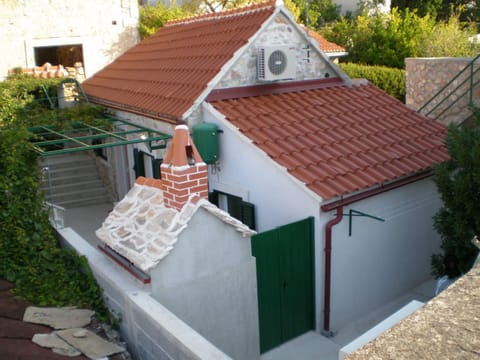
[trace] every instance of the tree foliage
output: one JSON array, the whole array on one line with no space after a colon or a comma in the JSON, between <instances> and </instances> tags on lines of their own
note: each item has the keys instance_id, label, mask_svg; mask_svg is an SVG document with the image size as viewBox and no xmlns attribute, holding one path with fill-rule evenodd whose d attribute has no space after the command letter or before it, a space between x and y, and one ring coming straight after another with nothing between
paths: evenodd
<instances>
[{"instance_id":1,"label":"tree foliage","mask_svg":"<svg viewBox=\"0 0 480 360\"><path fill-rule=\"evenodd\" d=\"M393 8L390 14L379 13L372 16L361 15L354 19L344 18L322 29L323 35L329 40L346 47L349 54L343 61L371 65L379 65L398 68L404 68L404 59L408 57L454 56L475 56L478 50L478 45L473 44L467 39L475 33L474 27L462 24L457 16L452 16L447 23L438 22L432 17L428 15L422 17L407 9L403 11Z\"/></svg>"},{"instance_id":2,"label":"tree foliage","mask_svg":"<svg viewBox=\"0 0 480 360\"><path fill-rule=\"evenodd\" d=\"M417 13L421 16L429 15L441 21L447 21L452 16L459 15L461 21L480 22L480 12L479 8L480 4L478 0L392 0L391 7L397 7L402 10L407 9L418 12Z\"/></svg>"},{"instance_id":3,"label":"tree foliage","mask_svg":"<svg viewBox=\"0 0 480 360\"><path fill-rule=\"evenodd\" d=\"M161 2L159 2L154 6L149 5L140 7L140 12L139 31L141 39L148 37L156 33L166 22L182 18L191 15L191 11L186 7L180 7L175 5L170 7L165 7Z\"/></svg>"},{"instance_id":4,"label":"tree foliage","mask_svg":"<svg viewBox=\"0 0 480 360\"><path fill-rule=\"evenodd\" d=\"M451 159L439 165L434 168L434 180L441 195L443 206L434 217L434 227L440 235L442 240L441 247L444 254L437 254L432 257L432 263L433 271L438 275L442 274L441 265L444 255L449 254L456 255L459 261L460 270L464 273L470 269L478 252L476 247L470 242L474 235L480 234L480 111L476 108L474 126L466 126L450 125L446 142Z\"/></svg>"}]
</instances>

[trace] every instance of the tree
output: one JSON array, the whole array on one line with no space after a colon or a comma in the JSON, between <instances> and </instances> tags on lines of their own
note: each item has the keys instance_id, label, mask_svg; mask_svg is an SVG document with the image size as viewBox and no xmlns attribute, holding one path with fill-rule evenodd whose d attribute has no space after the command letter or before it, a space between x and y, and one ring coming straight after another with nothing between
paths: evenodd
<instances>
[{"instance_id":1,"label":"tree","mask_svg":"<svg viewBox=\"0 0 480 360\"><path fill-rule=\"evenodd\" d=\"M460 16L461 21L480 22L480 12L479 8L480 4L478 0L392 0L391 7L396 7L402 10L408 9L413 11L417 11L418 15L422 16L429 15L439 20L447 21L451 16L456 14Z\"/></svg>"},{"instance_id":2,"label":"tree","mask_svg":"<svg viewBox=\"0 0 480 360\"><path fill-rule=\"evenodd\" d=\"M191 15L191 11L189 11L187 7L172 6L168 8L164 6L160 1L154 6L149 5L140 7L140 12L139 31L141 39L143 39L152 35L168 21L177 19Z\"/></svg>"},{"instance_id":3,"label":"tree","mask_svg":"<svg viewBox=\"0 0 480 360\"><path fill-rule=\"evenodd\" d=\"M432 268L435 274L442 275L442 269L441 265L446 254L454 254L459 261L460 270L464 273L470 269L477 254L477 249L471 242L472 237L480 233L480 109L474 110L475 118L473 126L466 126L450 125L445 143L452 159L434 167L434 179L443 202L443 206L434 217L434 226L441 237L443 254L436 254L432 256Z\"/></svg>"},{"instance_id":4,"label":"tree","mask_svg":"<svg viewBox=\"0 0 480 360\"><path fill-rule=\"evenodd\" d=\"M428 15L421 17L408 9L401 11L395 7L390 14L361 15L354 19L343 18L331 25L323 28L322 33L327 39L343 46L347 49L349 55L341 60L348 62L353 62L368 65L379 65L398 68L404 68L404 59L408 57L454 56L476 56L479 46L469 41L469 37L475 34L475 26L465 26L459 19L458 15L451 16L448 22L438 22L432 17Z\"/></svg>"}]
</instances>

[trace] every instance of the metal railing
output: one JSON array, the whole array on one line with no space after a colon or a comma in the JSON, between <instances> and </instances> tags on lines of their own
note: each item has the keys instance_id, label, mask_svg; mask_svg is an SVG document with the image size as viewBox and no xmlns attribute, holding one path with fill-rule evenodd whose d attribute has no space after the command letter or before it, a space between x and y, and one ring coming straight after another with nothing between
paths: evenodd
<instances>
[{"instance_id":1,"label":"metal railing","mask_svg":"<svg viewBox=\"0 0 480 360\"><path fill-rule=\"evenodd\" d=\"M467 107L469 107L473 104L474 90L480 83L480 78L475 81L475 76L480 70L480 62L475 69L475 64L480 57L480 53L457 74L418 110L422 114L438 119L461 100L464 100L467 96ZM454 83L462 77L465 77L455 87ZM439 113L434 114L438 109ZM439 107L444 106L443 109Z\"/></svg>"},{"instance_id":2,"label":"metal railing","mask_svg":"<svg viewBox=\"0 0 480 360\"><path fill-rule=\"evenodd\" d=\"M48 202L45 201L44 204L47 209L48 209L49 215L49 219L53 227L57 229L63 229L65 226L65 208L62 207L58 205Z\"/></svg>"}]
</instances>

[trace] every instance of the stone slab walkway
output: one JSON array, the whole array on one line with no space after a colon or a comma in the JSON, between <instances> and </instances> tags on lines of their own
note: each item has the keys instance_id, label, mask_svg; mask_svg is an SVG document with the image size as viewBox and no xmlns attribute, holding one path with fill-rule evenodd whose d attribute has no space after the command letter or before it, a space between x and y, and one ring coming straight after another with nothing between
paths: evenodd
<instances>
[{"instance_id":1,"label":"stone slab walkway","mask_svg":"<svg viewBox=\"0 0 480 360\"><path fill-rule=\"evenodd\" d=\"M69 357L54 353L51 349L42 347L31 341L35 334L49 334L55 331L51 327L37 324L29 323L23 321L24 313L30 304L19 300L14 297L11 292L14 286L13 284L0 278L0 359L17 360L65 360L69 359L80 360L89 359L87 356L81 355ZM130 359L124 353L113 355L108 357L109 360L121 360Z\"/></svg>"}]
</instances>

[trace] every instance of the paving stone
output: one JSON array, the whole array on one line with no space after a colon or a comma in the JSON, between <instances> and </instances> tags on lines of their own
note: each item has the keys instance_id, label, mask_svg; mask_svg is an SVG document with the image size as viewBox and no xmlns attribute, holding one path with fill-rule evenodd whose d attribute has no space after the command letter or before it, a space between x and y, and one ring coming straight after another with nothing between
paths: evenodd
<instances>
[{"instance_id":1,"label":"paving stone","mask_svg":"<svg viewBox=\"0 0 480 360\"><path fill-rule=\"evenodd\" d=\"M49 348L54 352L61 355L71 357L75 357L81 355L82 353L70 345L54 333L49 334L35 334L32 339L33 342L42 347Z\"/></svg>"},{"instance_id":2,"label":"paving stone","mask_svg":"<svg viewBox=\"0 0 480 360\"><path fill-rule=\"evenodd\" d=\"M47 325L57 329L81 328L89 324L94 313L93 311L84 309L78 309L70 307L56 308L44 308L31 306L26 309L23 319L24 321L39 324Z\"/></svg>"},{"instance_id":3,"label":"paving stone","mask_svg":"<svg viewBox=\"0 0 480 360\"><path fill-rule=\"evenodd\" d=\"M68 343L80 351L86 356L92 359L99 359L107 357L107 356L123 352L126 349L107 341L90 331L87 331L86 337L75 337L75 334L82 329L76 328L56 331L56 334Z\"/></svg>"}]
</instances>

